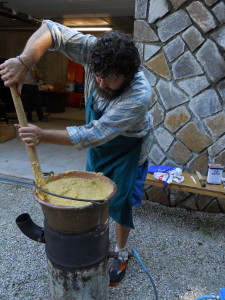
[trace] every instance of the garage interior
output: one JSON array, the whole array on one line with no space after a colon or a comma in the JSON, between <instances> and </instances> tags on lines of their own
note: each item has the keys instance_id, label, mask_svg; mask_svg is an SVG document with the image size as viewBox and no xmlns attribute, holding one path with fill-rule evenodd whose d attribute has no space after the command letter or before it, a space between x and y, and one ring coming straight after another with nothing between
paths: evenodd
<instances>
[{"instance_id":1,"label":"garage interior","mask_svg":"<svg viewBox=\"0 0 225 300\"><path fill-rule=\"evenodd\" d=\"M0 59L1 63L10 57L14 57L20 54L30 36L40 25L43 19L49 19L74 28L78 27L81 32L91 34L98 36L111 29L120 30L132 35L133 31L135 4L135 0L117 1L91 0L83 1L59 0L55 1L49 0L20 1L11 0L7 1L0 1L0 38L1 42L0 55ZM85 123L83 90L84 88L84 71L82 66L73 62L59 52L54 52L48 51L37 64L38 72L42 79L39 83L39 90L41 95L43 111L48 117L48 121L44 123L38 121L35 111L33 111L33 124L42 128L55 129L62 129L68 126L79 126ZM14 131L13 124L18 122L13 102L9 88L4 87L2 80L0 80L0 127L4 130L5 126L11 126L11 132L8 132L8 140L0 140L0 174L1 178L31 180L33 177L32 173L24 146ZM43 144L37 147L37 152L43 171L59 173L68 169L68 166L74 169L85 170L86 151L79 151L75 149L71 152L71 147ZM10 139L10 134L14 136Z\"/></svg>"}]
</instances>

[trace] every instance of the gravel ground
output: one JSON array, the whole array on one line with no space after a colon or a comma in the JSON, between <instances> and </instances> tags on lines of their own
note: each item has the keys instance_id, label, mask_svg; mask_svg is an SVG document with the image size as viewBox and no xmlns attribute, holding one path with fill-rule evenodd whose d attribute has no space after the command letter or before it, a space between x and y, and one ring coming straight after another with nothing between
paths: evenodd
<instances>
[{"instance_id":1,"label":"gravel ground","mask_svg":"<svg viewBox=\"0 0 225 300\"><path fill-rule=\"evenodd\" d=\"M225 222L224 214L211 214L187 211L182 209L169 208L149 201L144 201L142 208L133 210L136 229L131 232L128 247L136 249L154 281L157 288L160 300L192 300L201 295L214 293L218 294L219 289L225 286L224 278L225 270L225 258L224 254L225 240L224 234ZM16 216L27 211L39 226L43 226L43 215L39 206L32 197L32 188L0 183L0 238L1 242L0 255L1 266L0 271L0 300L11 300L39 300L50 299L48 291L48 275L45 257L44 245L28 239L19 231L15 223ZM127 276L119 286L110 288L110 300L155 300L154 291L151 282L135 257L129 261ZM110 233L111 249L115 246L114 225L110 219Z\"/></svg>"}]
</instances>

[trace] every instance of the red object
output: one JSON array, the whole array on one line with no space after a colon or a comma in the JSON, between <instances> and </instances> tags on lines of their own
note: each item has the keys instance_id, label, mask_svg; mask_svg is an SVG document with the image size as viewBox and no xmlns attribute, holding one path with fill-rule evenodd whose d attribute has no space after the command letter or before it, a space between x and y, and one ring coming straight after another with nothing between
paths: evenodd
<instances>
[{"instance_id":1,"label":"red object","mask_svg":"<svg viewBox=\"0 0 225 300\"><path fill-rule=\"evenodd\" d=\"M68 62L68 66L67 83L83 83L84 81L84 67L81 65L69 59ZM72 92L66 92L66 106L69 107L80 107L80 104L82 100L83 94L84 93Z\"/></svg>"},{"instance_id":2,"label":"red object","mask_svg":"<svg viewBox=\"0 0 225 300\"><path fill-rule=\"evenodd\" d=\"M79 109L80 105L81 101L82 101L83 93L71 92L66 92L66 106L69 107L78 107Z\"/></svg>"},{"instance_id":3,"label":"red object","mask_svg":"<svg viewBox=\"0 0 225 300\"><path fill-rule=\"evenodd\" d=\"M73 60L68 60L68 68L67 83L75 83L73 82L83 83L84 81L84 67L81 65L77 63L72 61Z\"/></svg>"}]
</instances>

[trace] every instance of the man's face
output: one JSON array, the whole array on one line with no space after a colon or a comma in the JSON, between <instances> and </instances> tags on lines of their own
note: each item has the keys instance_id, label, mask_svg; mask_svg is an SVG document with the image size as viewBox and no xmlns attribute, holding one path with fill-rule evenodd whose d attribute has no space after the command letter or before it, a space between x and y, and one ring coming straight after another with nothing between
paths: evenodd
<instances>
[{"instance_id":1,"label":"man's face","mask_svg":"<svg viewBox=\"0 0 225 300\"><path fill-rule=\"evenodd\" d=\"M96 74L96 77L97 89L100 95L101 96L107 99L111 100L120 95L124 90L127 87L128 83L124 75L110 75L105 78L102 78L100 75Z\"/></svg>"}]
</instances>

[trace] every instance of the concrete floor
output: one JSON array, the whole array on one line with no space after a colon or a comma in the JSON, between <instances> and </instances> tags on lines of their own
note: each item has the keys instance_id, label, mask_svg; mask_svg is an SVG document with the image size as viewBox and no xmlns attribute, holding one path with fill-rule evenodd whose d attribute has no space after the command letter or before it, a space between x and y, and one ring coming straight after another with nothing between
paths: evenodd
<instances>
[{"instance_id":1,"label":"concrete floor","mask_svg":"<svg viewBox=\"0 0 225 300\"><path fill-rule=\"evenodd\" d=\"M69 170L84 170L86 162L86 150L80 151L71 146L66 146L46 144L40 144L36 149L42 171L47 172L53 171L55 173L60 173ZM4 143L0 143L0 177L8 177L33 180L33 176L26 150L24 145L18 136ZM67 126L80 125L84 124L84 109L72 108L66 108L66 113L51 113L47 122L35 122L36 115L33 112L34 125L40 126L41 128L52 129L62 129Z\"/></svg>"}]
</instances>

